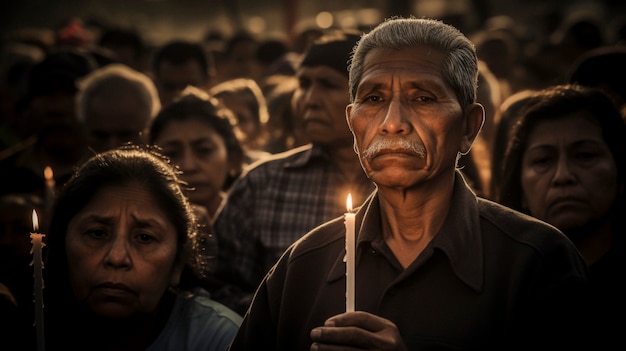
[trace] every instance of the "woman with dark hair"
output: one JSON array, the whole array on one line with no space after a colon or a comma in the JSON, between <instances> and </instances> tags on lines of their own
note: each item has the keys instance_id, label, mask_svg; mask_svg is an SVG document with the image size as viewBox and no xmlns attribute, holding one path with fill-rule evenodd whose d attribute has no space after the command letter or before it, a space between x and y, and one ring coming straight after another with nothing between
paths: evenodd
<instances>
[{"instance_id":1,"label":"woman with dark hair","mask_svg":"<svg viewBox=\"0 0 626 351\"><path fill-rule=\"evenodd\" d=\"M625 202L624 189L626 182L626 129L617 107L608 96L600 90L574 85L552 86L536 93L534 102L523 110L514 128L503 163L504 172L498 201L506 205L554 225L569 237L576 246L589 266L592 289L591 301L593 314L589 318L590 335L597 345L614 345L621 333L614 321L626 311L624 300L626 293L626 252L624 244L624 224Z\"/></svg>"},{"instance_id":2,"label":"woman with dark hair","mask_svg":"<svg viewBox=\"0 0 626 351\"><path fill-rule=\"evenodd\" d=\"M96 155L80 167L58 195L50 225L47 245L48 255L45 265L46 342L49 349L131 350L226 350L240 325L241 317L223 305L211 299L209 294L199 286L207 273L207 260L199 253L204 247L198 238L196 220L190 205L183 193L177 171L154 148L126 146Z\"/></svg>"},{"instance_id":3,"label":"woman with dark hair","mask_svg":"<svg viewBox=\"0 0 626 351\"><path fill-rule=\"evenodd\" d=\"M233 116L228 109L220 106L217 100L196 89L189 87L181 97L162 109L152 122L149 132L149 143L160 147L164 155L170 158L172 162L182 171L181 179L187 183L188 187L186 194L193 204L206 208L211 220L221 204L227 191L232 183L242 172L244 163L243 149L235 133L232 120Z\"/></svg>"}]
</instances>

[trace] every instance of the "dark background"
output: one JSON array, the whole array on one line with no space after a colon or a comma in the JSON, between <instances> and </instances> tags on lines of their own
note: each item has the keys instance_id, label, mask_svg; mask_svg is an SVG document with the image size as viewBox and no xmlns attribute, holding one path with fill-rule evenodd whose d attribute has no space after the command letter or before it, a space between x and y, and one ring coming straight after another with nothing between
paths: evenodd
<instances>
[{"instance_id":1,"label":"dark background","mask_svg":"<svg viewBox=\"0 0 626 351\"><path fill-rule=\"evenodd\" d=\"M401 0L8 0L0 4L0 30L7 31L28 27L56 28L74 16L88 22L110 25L133 26L141 31L148 42L156 45L173 37L199 39L208 31L216 28L227 34L238 28L249 28L253 22L259 33L291 36L302 26L312 22L318 12L329 11L335 16L335 20L344 23L358 22L363 27L391 15L409 15L439 17L448 16L453 24L470 31L480 25L487 17L505 14L527 23L532 23L534 17L540 17L551 11L561 11L581 3L600 5L611 11L623 11L625 1L611 0L578 1L570 0Z\"/></svg>"}]
</instances>

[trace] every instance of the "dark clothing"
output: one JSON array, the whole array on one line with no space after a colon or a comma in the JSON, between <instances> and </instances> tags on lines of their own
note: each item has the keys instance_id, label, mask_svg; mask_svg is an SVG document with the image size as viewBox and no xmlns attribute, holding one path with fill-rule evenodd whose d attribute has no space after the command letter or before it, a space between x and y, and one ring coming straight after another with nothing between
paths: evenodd
<instances>
[{"instance_id":1,"label":"dark clothing","mask_svg":"<svg viewBox=\"0 0 626 351\"><path fill-rule=\"evenodd\" d=\"M626 327L623 317L626 313L626 243L622 237L626 232L620 229L614 230L615 240L613 247L596 262L589 266L591 295L589 299L590 303L590 315L588 324L589 334L593 336L590 342L590 350L610 350L619 348L615 345L623 344L623 332Z\"/></svg>"},{"instance_id":2,"label":"dark clothing","mask_svg":"<svg viewBox=\"0 0 626 351\"><path fill-rule=\"evenodd\" d=\"M381 223L378 196L376 191L357 212L356 295L356 309L370 312L388 319L396 324L408 350L482 350L549 349L573 341L562 336L572 334L578 323L573 301L579 301L587 280L587 269L584 261L572 243L554 227L475 195L457 171L451 207L446 221L438 234L407 269L403 269L381 237ZM323 325L326 318L345 312L345 231L343 218L338 218L314 229L290 247L262 282L230 350L270 349L275 350L309 350L311 343L309 335L312 328Z\"/></svg>"}]
</instances>

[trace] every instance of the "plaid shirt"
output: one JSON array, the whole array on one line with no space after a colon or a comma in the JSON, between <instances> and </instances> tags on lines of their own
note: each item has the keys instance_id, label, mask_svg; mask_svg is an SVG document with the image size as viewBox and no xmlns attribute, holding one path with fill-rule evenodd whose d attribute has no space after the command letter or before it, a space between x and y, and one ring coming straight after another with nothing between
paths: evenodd
<instances>
[{"instance_id":1,"label":"plaid shirt","mask_svg":"<svg viewBox=\"0 0 626 351\"><path fill-rule=\"evenodd\" d=\"M375 188L374 184L369 180L363 171L358 184L349 184L347 179L333 163L327 153L320 147L309 144L286 152L270 156L268 159L254 165L234 183L225 202L214 223L214 228L219 242L218 262L216 275L223 281L239 286L244 292L253 293L264 276L288 246L319 224L342 215L346 210L346 200L348 192L352 194L354 207L359 206Z\"/></svg>"}]
</instances>

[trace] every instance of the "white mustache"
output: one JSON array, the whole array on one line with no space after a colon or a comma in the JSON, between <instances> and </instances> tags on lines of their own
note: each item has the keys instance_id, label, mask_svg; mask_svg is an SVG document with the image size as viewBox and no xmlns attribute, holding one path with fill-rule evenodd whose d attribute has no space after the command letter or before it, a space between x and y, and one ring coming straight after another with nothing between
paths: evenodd
<instances>
[{"instance_id":1,"label":"white mustache","mask_svg":"<svg viewBox=\"0 0 626 351\"><path fill-rule=\"evenodd\" d=\"M425 157L425 148L421 145L416 144L408 140L404 139L376 139L364 150L361 152L361 156L366 159L370 159L374 157L383 150L405 150L417 154L423 158Z\"/></svg>"}]
</instances>

